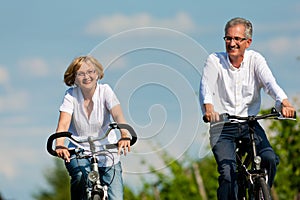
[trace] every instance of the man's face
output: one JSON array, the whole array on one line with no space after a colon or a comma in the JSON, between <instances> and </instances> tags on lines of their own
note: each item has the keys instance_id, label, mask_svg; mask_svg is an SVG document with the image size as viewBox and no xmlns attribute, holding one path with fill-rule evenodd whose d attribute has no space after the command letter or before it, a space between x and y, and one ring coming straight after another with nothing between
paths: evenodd
<instances>
[{"instance_id":1,"label":"man's face","mask_svg":"<svg viewBox=\"0 0 300 200\"><path fill-rule=\"evenodd\" d=\"M239 24L228 28L227 31L227 32L224 38L226 47L226 50L230 58L240 57L241 56L243 57L245 51L250 45L252 41L252 39L250 38L245 38L245 26L241 24Z\"/></svg>"}]
</instances>

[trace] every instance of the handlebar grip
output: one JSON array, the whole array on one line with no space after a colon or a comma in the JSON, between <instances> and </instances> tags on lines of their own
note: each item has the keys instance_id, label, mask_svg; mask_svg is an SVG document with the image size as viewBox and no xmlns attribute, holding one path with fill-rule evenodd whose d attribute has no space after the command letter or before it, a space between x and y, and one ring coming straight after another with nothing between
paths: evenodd
<instances>
[{"instance_id":1,"label":"handlebar grip","mask_svg":"<svg viewBox=\"0 0 300 200\"><path fill-rule=\"evenodd\" d=\"M206 116L204 114L203 118L202 118L205 123L208 123L209 122Z\"/></svg>"},{"instance_id":2,"label":"handlebar grip","mask_svg":"<svg viewBox=\"0 0 300 200\"><path fill-rule=\"evenodd\" d=\"M53 156L57 156L57 155L56 151L52 149L53 143L54 140L58 138L65 137L69 137L69 138L71 137L71 133L69 132L57 132L59 133L55 133L50 136L47 141L47 149L48 153L52 155Z\"/></svg>"},{"instance_id":3,"label":"handlebar grip","mask_svg":"<svg viewBox=\"0 0 300 200\"><path fill-rule=\"evenodd\" d=\"M133 128L130 125L126 124L121 124L114 123L110 124L111 128L114 129L125 129L129 131L132 137L130 140L130 146L134 145L137 141L137 135ZM118 148L118 143L114 143L116 144L107 144L106 147L108 149L113 149Z\"/></svg>"},{"instance_id":4,"label":"handlebar grip","mask_svg":"<svg viewBox=\"0 0 300 200\"><path fill-rule=\"evenodd\" d=\"M219 121L224 122L228 122L229 120L229 114L227 113L223 113L219 114ZM203 117L203 121L206 123L210 122L205 115Z\"/></svg>"},{"instance_id":5,"label":"handlebar grip","mask_svg":"<svg viewBox=\"0 0 300 200\"><path fill-rule=\"evenodd\" d=\"M294 114L293 118L296 119L297 118L297 114L295 110L294 113Z\"/></svg>"},{"instance_id":6,"label":"handlebar grip","mask_svg":"<svg viewBox=\"0 0 300 200\"><path fill-rule=\"evenodd\" d=\"M130 144L131 146L135 144L137 140L137 135L133 128L129 125L127 124L117 124L119 130L120 129L125 129L129 131L132 137L131 141L130 139Z\"/></svg>"}]
</instances>

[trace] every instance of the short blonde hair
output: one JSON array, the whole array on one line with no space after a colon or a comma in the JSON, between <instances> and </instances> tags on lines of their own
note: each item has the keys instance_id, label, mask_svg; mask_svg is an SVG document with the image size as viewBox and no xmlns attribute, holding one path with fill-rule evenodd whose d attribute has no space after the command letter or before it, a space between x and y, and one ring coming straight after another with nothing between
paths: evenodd
<instances>
[{"instance_id":1,"label":"short blonde hair","mask_svg":"<svg viewBox=\"0 0 300 200\"><path fill-rule=\"evenodd\" d=\"M98 60L91 56L79 56L73 60L66 70L64 74L64 83L68 86L73 86L75 83L76 74L77 72L83 64L84 63L91 62L94 66L98 74L98 78L101 79L102 79L104 75L104 71L103 67Z\"/></svg>"}]
</instances>

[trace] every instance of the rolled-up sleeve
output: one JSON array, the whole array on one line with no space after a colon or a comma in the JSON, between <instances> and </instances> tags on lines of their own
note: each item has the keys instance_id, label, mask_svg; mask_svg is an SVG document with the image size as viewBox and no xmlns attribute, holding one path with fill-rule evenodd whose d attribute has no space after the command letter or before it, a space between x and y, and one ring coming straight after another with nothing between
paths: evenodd
<instances>
[{"instance_id":1,"label":"rolled-up sleeve","mask_svg":"<svg viewBox=\"0 0 300 200\"><path fill-rule=\"evenodd\" d=\"M67 90L63 99L63 101L59 109L59 111L64 112L66 112L70 114L73 114L74 107L73 100L74 97L72 95L73 88L71 88Z\"/></svg>"},{"instance_id":2,"label":"rolled-up sleeve","mask_svg":"<svg viewBox=\"0 0 300 200\"><path fill-rule=\"evenodd\" d=\"M213 104L213 94L214 88L217 83L218 71L216 67L215 60L215 55L213 54L211 54L207 59L204 65L203 71L200 83L199 100L201 105L202 111L203 112L205 112L204 109L203 105L208 103Z\"/></svg>"},{"instance_id":3,"label":"rolled-up sleeve","mask_svg":"<svg viewBox=\"0 0 300 200\"><path fill-rule=\"evenodd\" d=\"M117 97L111 87L107 84L104 85L105 89L104 96L105 99L105 103L108 110L110 110L115 106L119 104L120 104L120 103Z\"/></svg>"},{"instance_id":4,"label":"rolled-up sleeve","mask_svg":"<svg viewBox=\"0 0 300 200\"><path fill-rule=\"evenodd\" d=\"M286 99L287 97L286 93L284 92L282 88L278 85L276 80L267 64L266 60L261 56L260 55L256 55L258 60L259 65L257 67L257 74L263 86L264 91L273 98L276 102L276 103L280 102L281 103L283 99Z\"/></svg>"}]
</instances>

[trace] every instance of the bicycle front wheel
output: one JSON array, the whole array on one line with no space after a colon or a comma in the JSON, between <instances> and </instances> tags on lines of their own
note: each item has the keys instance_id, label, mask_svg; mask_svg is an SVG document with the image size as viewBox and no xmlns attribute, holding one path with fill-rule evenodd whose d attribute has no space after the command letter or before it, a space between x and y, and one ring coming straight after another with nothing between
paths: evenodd
<instances>
[{"instance_id":1,"label":"bicycle front wheel","mask_svg":"<svg viewBox=\"0 0 300 200\"><path fill-rule=\"evenodd\" d=\"M92 198L90 199L95 200L106 200L109 198L105 197L104 198L104 194L102 190L101 192L96 192L92 194Z\"/></svg>"},{"instance_id":2,"label":"bicycle front wheel","mask_svg":"<svg viewBox=\"0 0 300 200\"><path fill-rule=\"evenodd\" d=\"M255 185L255 200L271 200L270 189L265 180L263 177L260 177L257 181Z\"/></svg>"},{"instance_id":3,"label":"bicycle front wheel","mask_svg":"<svg viewBox=\"0 0 300 200\"><path fill-rule=\"evenodd\" d=\"M101 200L101 198L99 194L95 194L92 198L92 200Z\"/></svg>"},{"instance_id":4,"label":"bicycle front wheel","mask_svg":"<svg viewBox=\"0 0 300 200\"><path fill-rule=\"evenodd\" d=\"M108 197L102 197L98 194L97 194L93 196L92 200L108 200Z\"/></svg>"}]
</instances>

